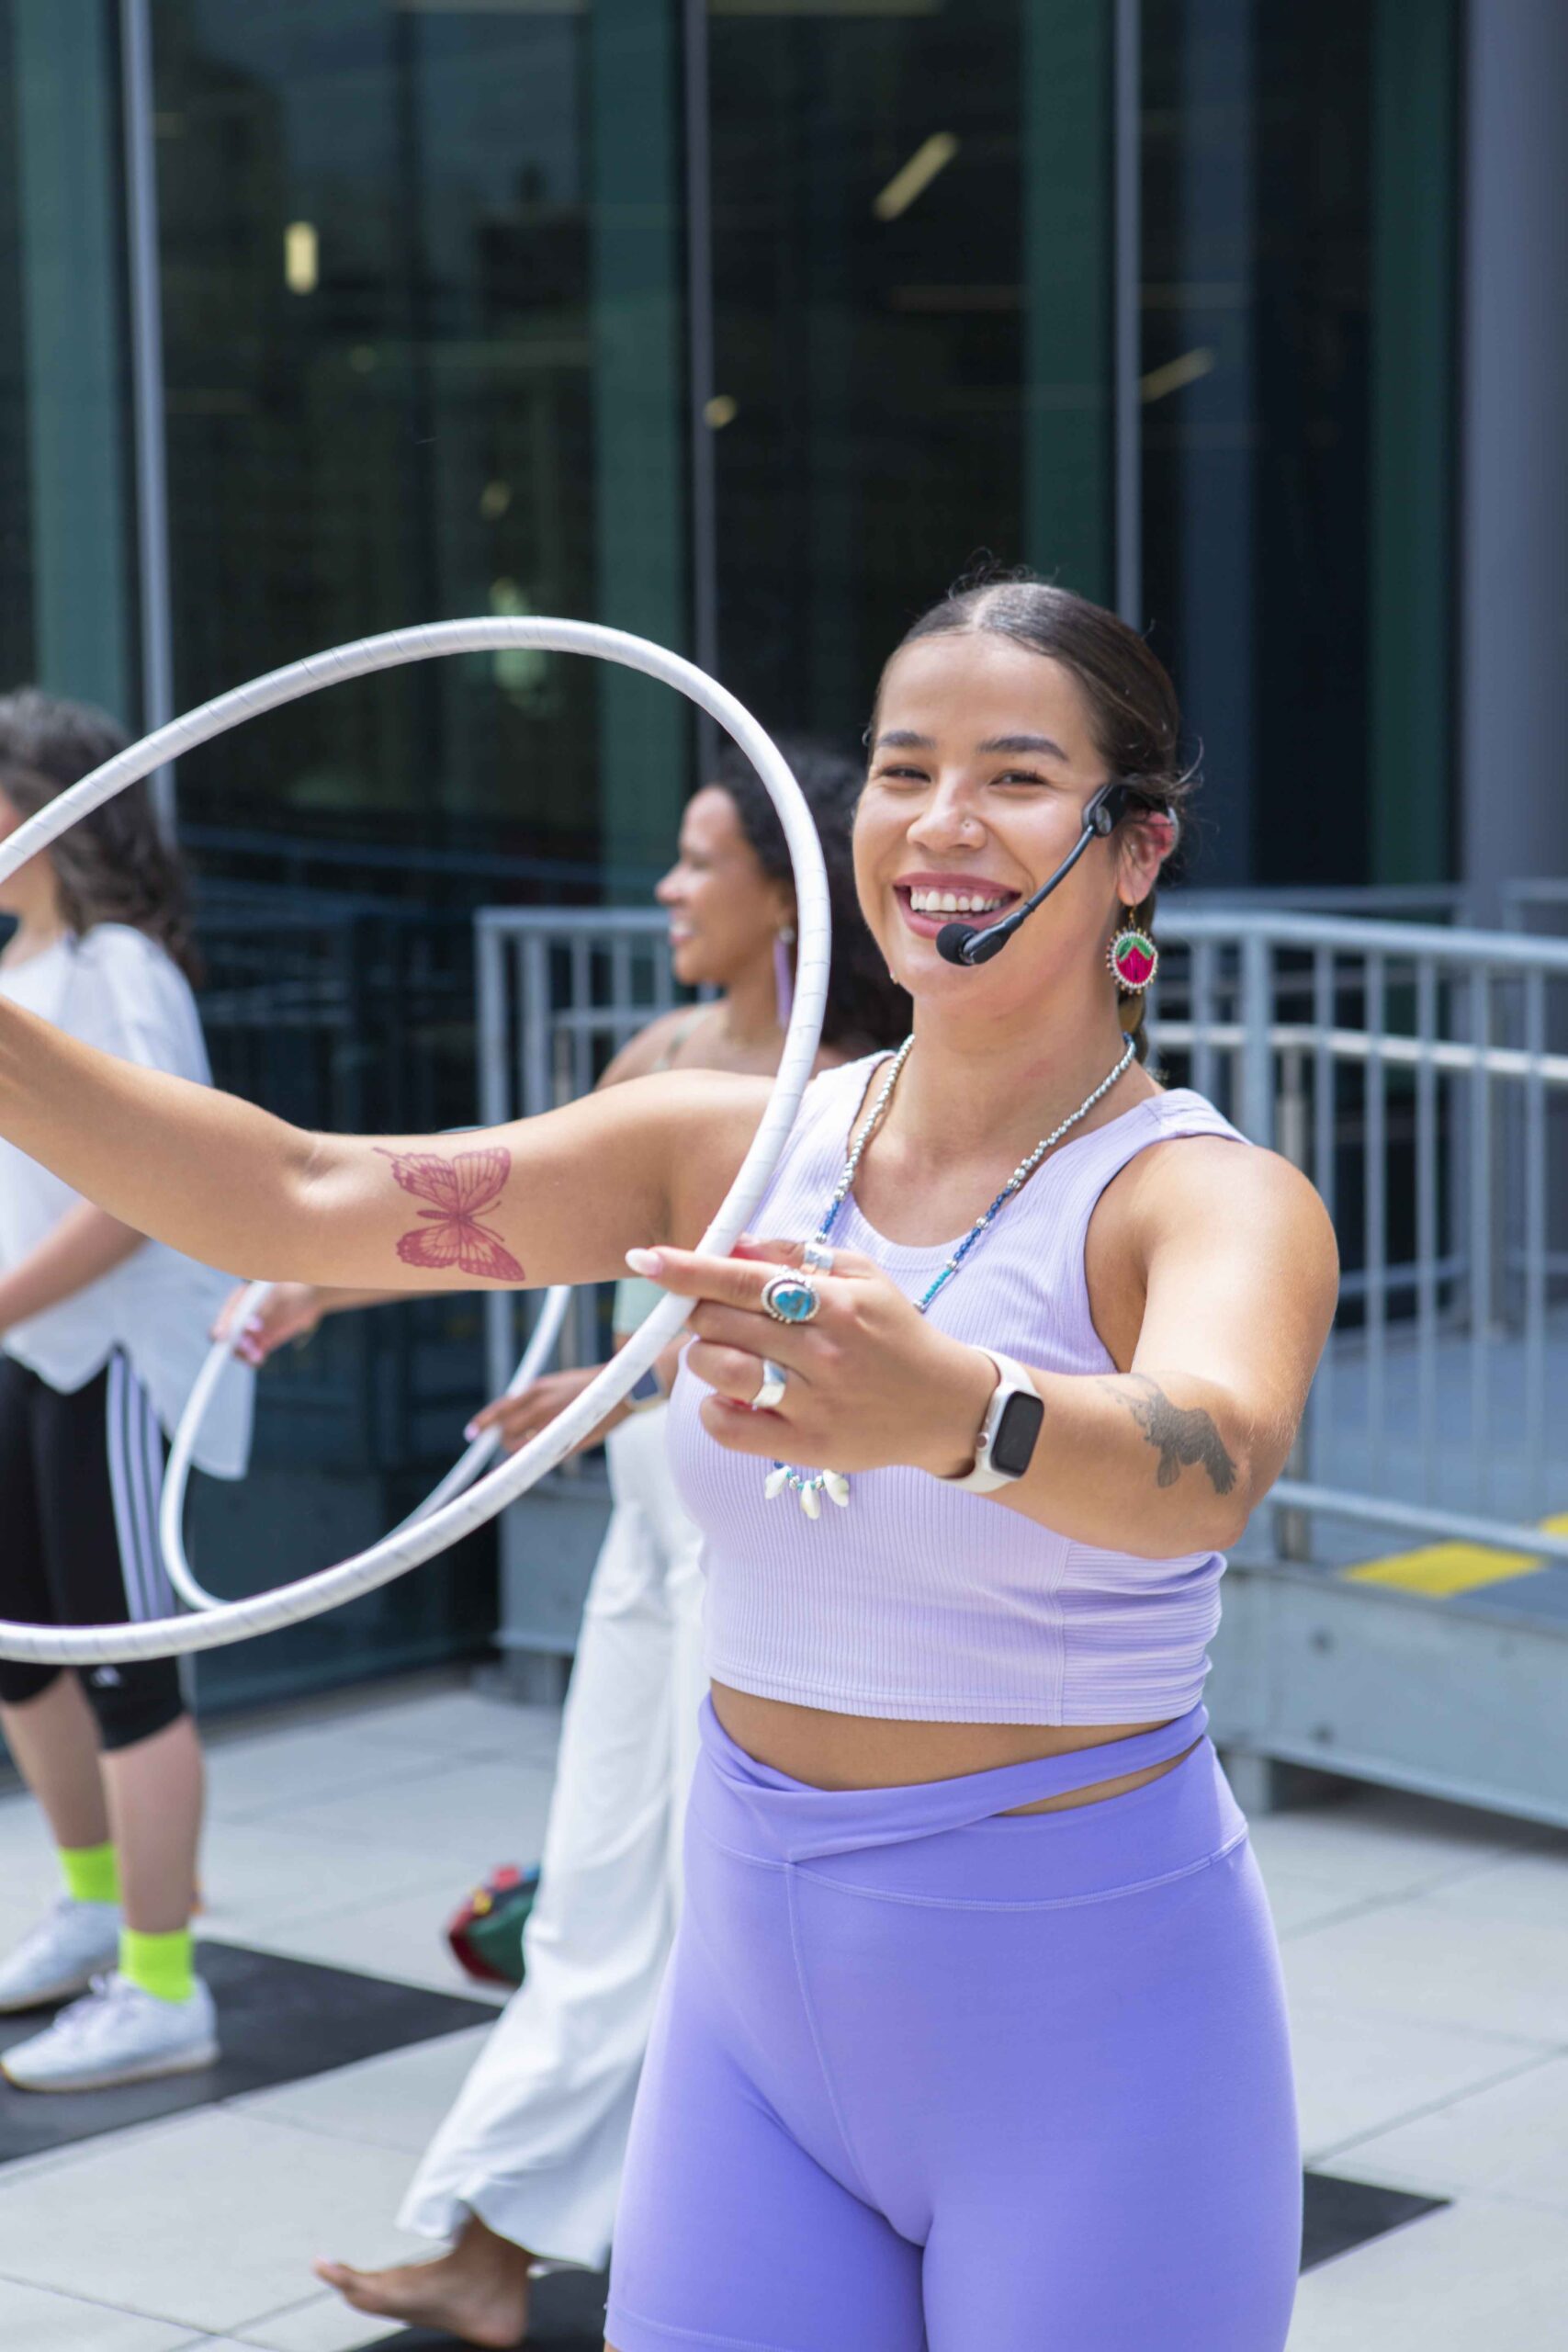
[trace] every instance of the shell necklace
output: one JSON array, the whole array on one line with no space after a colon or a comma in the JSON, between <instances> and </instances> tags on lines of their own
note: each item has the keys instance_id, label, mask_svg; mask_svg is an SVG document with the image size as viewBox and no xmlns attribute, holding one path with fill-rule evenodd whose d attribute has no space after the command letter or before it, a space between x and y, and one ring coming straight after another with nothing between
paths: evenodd
<instances>
[{"instance_id":1,"label":"shell necklace","mask_svg":"<svg viewBox=\"0 0 1568 2352\"><path fill-rule=\"evenodd\" d=\"M1009 1202L1020 1192L1048 1152L1101 1101L1131 1065L1136 1043L1130 1035L1116 1064L1083 1102L1029 1153L947 1259L917 1304L917 1311L924 1316ZM852 1191L866 1147L882 1122L914 1042L912 1034L897 1050L858 1138L852 1140L846 1160L809 1247L826 1249L844 1203ZM833 1470L803 1471L775 1459L764 1481L764 1497L771 1503L787 1489L795 1493L807 1518L818 1520L823 1493L840 1508L849 1508L850 1476Z\"/></svg>"}]
</instances>

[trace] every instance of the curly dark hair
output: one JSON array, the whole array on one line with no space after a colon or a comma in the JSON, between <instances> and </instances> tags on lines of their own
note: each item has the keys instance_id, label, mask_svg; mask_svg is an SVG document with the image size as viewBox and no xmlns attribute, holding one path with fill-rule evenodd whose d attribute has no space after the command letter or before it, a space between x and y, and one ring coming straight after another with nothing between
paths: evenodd
<instances>
[{"instance_id":1,"label":"curly dark hair","mask_svg":"<svg viewBox=\"0 0 1568 2352\"><path fill-rule=\"evenodd\" d=\"M199 965L189 935L186 879L182 861L158 824L145 781L130 786L72 827L46 853L54 870L64 922L80 937L100 922L122 923L141 931L160 944L193 983L199 979ZM64 790L125 748L129 738L116 721L99 709L28 686L0 697L0 788L23 818L34 815Z\"/></svg>"},{"instance_id":2,"label":"curly dark hair","mask_svg":"<svg viewBox=\"0 0 1568 2352\"><path fill-rule=\"evenodd\" d=\"M912 625L895 651L929 636L993 631L1061 663L1076 679L1088 703L1097 748L1111 774L1134 786L1144 807L1169 812L1179 835L1187 808L1199 783L1196 767L1180 757L1180 711L1171 678L1144 639L1117 615L1027 571L998 571L986 567L969 575ZM1146 1059L1143 995L1121 995L1121 1024L1135 1040L1139 1061ZM1153 887L1133 915L1138 926L1152 933L1157 892Z\"/></svg>"},{"instance_id":3,"label":"curly dark hair","mask_svg":"<svg viewBox=\"0 0 1568 2352\"><path fill-rule=\"evenodd\" d=\"M893 982L861 911L854 880L852 841L854 813L865 780L862 763L818 739L786 736L776 739L816 820L827 872L832 928L832 955L822 1034L823 1044L857 1056L900 1043L913 1023L909 996ZM710 780L729 797L750 847L768 878L793 885L793 870L783 827L770 797L749 760L733 745L724 747Z\"/></svg>"}]
</instances>

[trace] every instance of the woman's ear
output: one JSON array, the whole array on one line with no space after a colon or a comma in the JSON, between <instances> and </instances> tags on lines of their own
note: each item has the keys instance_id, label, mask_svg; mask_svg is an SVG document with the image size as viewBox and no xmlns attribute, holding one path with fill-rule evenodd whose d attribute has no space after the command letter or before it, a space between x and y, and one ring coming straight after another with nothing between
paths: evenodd
<instances>
[{"instance_id":1,"label":"woman's ear","mask_svg":"<svg viewBox=\"0 0 1568 2352\"><path fill-rule=\"evenodd\" d=\"M1141 904L1157 883L1162 865L1176 847L1177 829L1175 818L1164 810L1149 810L1131 817L1121 830L1118 865L1118 885L1123 903L1134 908Z\"/></svg>"}]
</instances>

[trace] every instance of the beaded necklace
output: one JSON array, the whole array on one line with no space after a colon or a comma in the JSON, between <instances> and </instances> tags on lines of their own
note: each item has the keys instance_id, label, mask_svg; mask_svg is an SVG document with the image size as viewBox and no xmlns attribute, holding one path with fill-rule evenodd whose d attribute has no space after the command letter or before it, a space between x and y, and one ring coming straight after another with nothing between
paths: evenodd
<instances>
[{"instance_id":1,"label":"beaded necklace","mask_svg":"<svg viewBox=\"0 0 1568 2352\"><path fill-rule=\"evenodd\" d=\"M923 1316L1005 1207L1034 1172L1045 1155L1101 1101L1129 1067L1135 1051L1135 1040L1129 1035L1118 1062L1089 1095L1021 1160L985 1212L975 1222L915 1304ZM858 1139L853 1139L845 1162L812 1240L815 1247L825 1248L853 1185L866 1147L881 1123L914 1042L912 1034L897 1050ZM764 1498L771 1502L787 1489L796 1494L806 1517L818 1519L822 1494L842 1509L850 1502L850 1476L836 1471L804 1472L775 1459L764 1482Z\"/></svg>"}]
</instances>

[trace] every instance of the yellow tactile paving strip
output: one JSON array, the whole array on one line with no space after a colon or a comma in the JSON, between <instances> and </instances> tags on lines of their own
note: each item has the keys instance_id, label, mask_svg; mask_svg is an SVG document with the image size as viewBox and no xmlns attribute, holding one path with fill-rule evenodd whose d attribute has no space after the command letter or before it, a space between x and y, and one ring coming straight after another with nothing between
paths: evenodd
<instances>
[{"instance_id":1,"label":"yellow tactile paving strip","mask_svg":"<svg viewBox=\"0 0 1568 2352\"><path fill-rule=\"evenodd\" d=\"M1437 1597L1450 1597L1539 1571L1553 1563L1535 1555L1494 1549L1466 1543L1448 1542L1370 1560L1342 1571L1345 1580L1362 1581ZM1568 1514L1559 1514L1539 1522L1544 1532L1555 1534L1568 1533Z\"/></svg>"}]
</instances>

